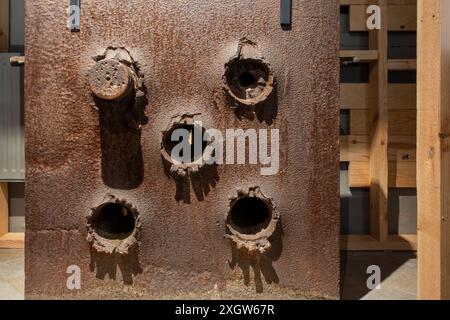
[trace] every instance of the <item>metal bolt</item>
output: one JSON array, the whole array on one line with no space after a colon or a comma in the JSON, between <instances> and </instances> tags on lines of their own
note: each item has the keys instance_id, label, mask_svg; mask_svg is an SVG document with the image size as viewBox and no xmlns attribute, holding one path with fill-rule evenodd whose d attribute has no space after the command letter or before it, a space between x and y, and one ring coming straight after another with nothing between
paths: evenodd
<instances>
[{"instance_id":1,"label":"metal bolt","mask_svg":"<svg viewBox=\"0 0 450 320\"><path fill-rule=\"evenodd\" d=\"M94 95L101 99L108 100L119 100L127 96L132 91L133 83L132 77L130 75L130 71L128 67L117 60L113 59L106 59L97 62L89 73L89 85Z\"/></svg>"}]
</instances>

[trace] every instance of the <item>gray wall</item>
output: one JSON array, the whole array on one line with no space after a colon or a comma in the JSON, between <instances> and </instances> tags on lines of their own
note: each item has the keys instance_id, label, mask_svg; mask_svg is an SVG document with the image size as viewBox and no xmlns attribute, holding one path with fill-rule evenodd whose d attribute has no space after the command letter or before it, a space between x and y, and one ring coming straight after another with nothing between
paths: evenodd
<instances>
[{"instance_id":1,"label":"gray wall","mask_svg":"<svg viewBox=\"0 0 450 320\"><path fill-rule=\"evenodd\" d=\"M25 200L24 195L25 183L9 183L8 187L10 216L9 219L9 232L25 232Z\"/></svg>"},{"instance_id":2,"label":"gray wall","mask_svg":"<svg viewBox=\"0 0 450 320\"><path fill-rule=\"evenodd\" d=\"M0 53L0 180L7 181L22 181L25 177L24 137L23 98L23 72L22 67L12 67L9 62L9 58L19 53Z\"/></svg>"},{"instance_id":3,"label":"gray wall","mask_svg":"<svg viewBox=\"0 0 450 320\"><path fill-rule=\"evenodd\" d=\"M24 43L24 0L11 0L10 3L10 13L11 17L10 22L10 44L11 50L23 51Z\"/></svg>"}]
</instances>

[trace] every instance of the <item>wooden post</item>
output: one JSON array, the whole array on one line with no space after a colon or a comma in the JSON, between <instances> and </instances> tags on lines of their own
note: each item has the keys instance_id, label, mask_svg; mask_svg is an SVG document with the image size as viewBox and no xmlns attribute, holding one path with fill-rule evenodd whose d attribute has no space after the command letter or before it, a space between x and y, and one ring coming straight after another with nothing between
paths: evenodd
<instances>
[{"instance_id":1,"label":"wooden post","mask_svg":"<svg viewBox=\"0 0 450 320\"><path fill-rule=\"evenodd\" d=\"M450 205L450 54L450 0L418 0L418 101L417 154L418 212L419 216L418 237L418 299L450 299L450 217L449 213Z\"/></svg>"},{"instance_id":2,"label":"wooden post","mask_svg":"<svg viewBox=\"0 0 450 320\"><path fill-rule=\"evenodd\" d=\"M8 36L9 38L9 0L0 0L0 52L4 52L8 51L9 43Z\"/></svg>"},{"instance_id":3,"label":"wooden post","mask_svg":"<svg viewBox=\"0 0 450 320\"><path fill-rule=\"evenodd\" d=\"M1 237L8 233L9 226L9 222L8 195L8 184L5 182L0 182L0 237Z\"/></svg>"},{"instance_id":4,"label":"wooden post","mask_svg":"<svg viewBox=\"0 0 450 320\"><path fill-rule=\"evenodd\" d=\"M374 103L370 104L370 232L372 237L379 241L383 242L388 241L388 219L387 214L388 180L388 111L387 94L388 74L387 55L388 41L387 37L388 33L388 9L387 0L379 0L378 4L381 10L381 30L371 30L369 33L369 50L378 50L378 60L371 66L370 77L370 93L373 98Z\"/></svg>"}]
</instances>

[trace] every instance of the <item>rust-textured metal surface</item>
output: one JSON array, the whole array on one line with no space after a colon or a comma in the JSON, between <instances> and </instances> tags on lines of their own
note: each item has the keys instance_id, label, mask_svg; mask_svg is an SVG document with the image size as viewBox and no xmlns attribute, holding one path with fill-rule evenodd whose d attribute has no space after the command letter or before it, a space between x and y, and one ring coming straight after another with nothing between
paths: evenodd
<instances>
[{"instance_id":1,"label":"rust-textured metal surface","mask_svg":"<svg viewBox=\"0 0 450 320\"><path fill-rule=\"evenodd\" d=\"M339 294L338 83L338 0L294 1L292 29L281 29L279 1L267 0L112 1L87 0L82 3L80 32L70 32L67 27L67 2L58 0L26 1L26 149L27 171L26 200L26 297L31 298L53 297L196 298L290 298L315 297L337 298ZM161 154L162 134L175 119L186 114L194 115L209 129L280 129L280 171L275 175L262 177L259 165L218 165L187 179L173 179ZM105 92L105 83L92 86L88 78L99 61L109 58L108 49L128 56L124 62L107 63L111 71L131 69L140 83L131 85L131 93L114 87L115 100L106 100L92 91ZM253 205L266 213L259 223L271 232L253 237L244 234L253 232L233 216ZM224 90L226 66L246 74L233 90ZM255 49L245 53L256 66L230 67L243 43ZM68 290L68 266L79 266L81 271L81 290ZM117 220L109 225L98 222L107 207ZM241 196L258 190L253 199L236 205ZM94 81L110 81L100 68ZM120 69L127 59L132 63Z\"/></svg>"}]
</instances>

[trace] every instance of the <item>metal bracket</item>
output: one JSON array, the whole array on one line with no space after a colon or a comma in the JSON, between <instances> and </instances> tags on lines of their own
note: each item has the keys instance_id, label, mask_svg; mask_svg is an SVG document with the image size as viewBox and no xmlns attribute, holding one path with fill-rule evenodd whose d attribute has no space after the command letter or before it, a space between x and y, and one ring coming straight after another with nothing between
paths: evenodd
<instances>
[{"instance_id":1,"label":"metal bracket","mask_svg":"<svg viewBox=\"0 0 450 320\"><path fill-rule=\"evenodd\" d=\"M10 58L10 62L11 66L17 66L24 65L25 61L25 57L23 56L13 56L11 57Z\"/></svg>"},{"instance_id":2,"label":"metal bracket","mask_svg":"<svg viewBox=\"0 0 450 320\"><path fill-rule=\"evenodd\" d=\"M280 24L284 27L290 27L292 23L292 0L280 0Z\"/></svg>"}]
</instances>

